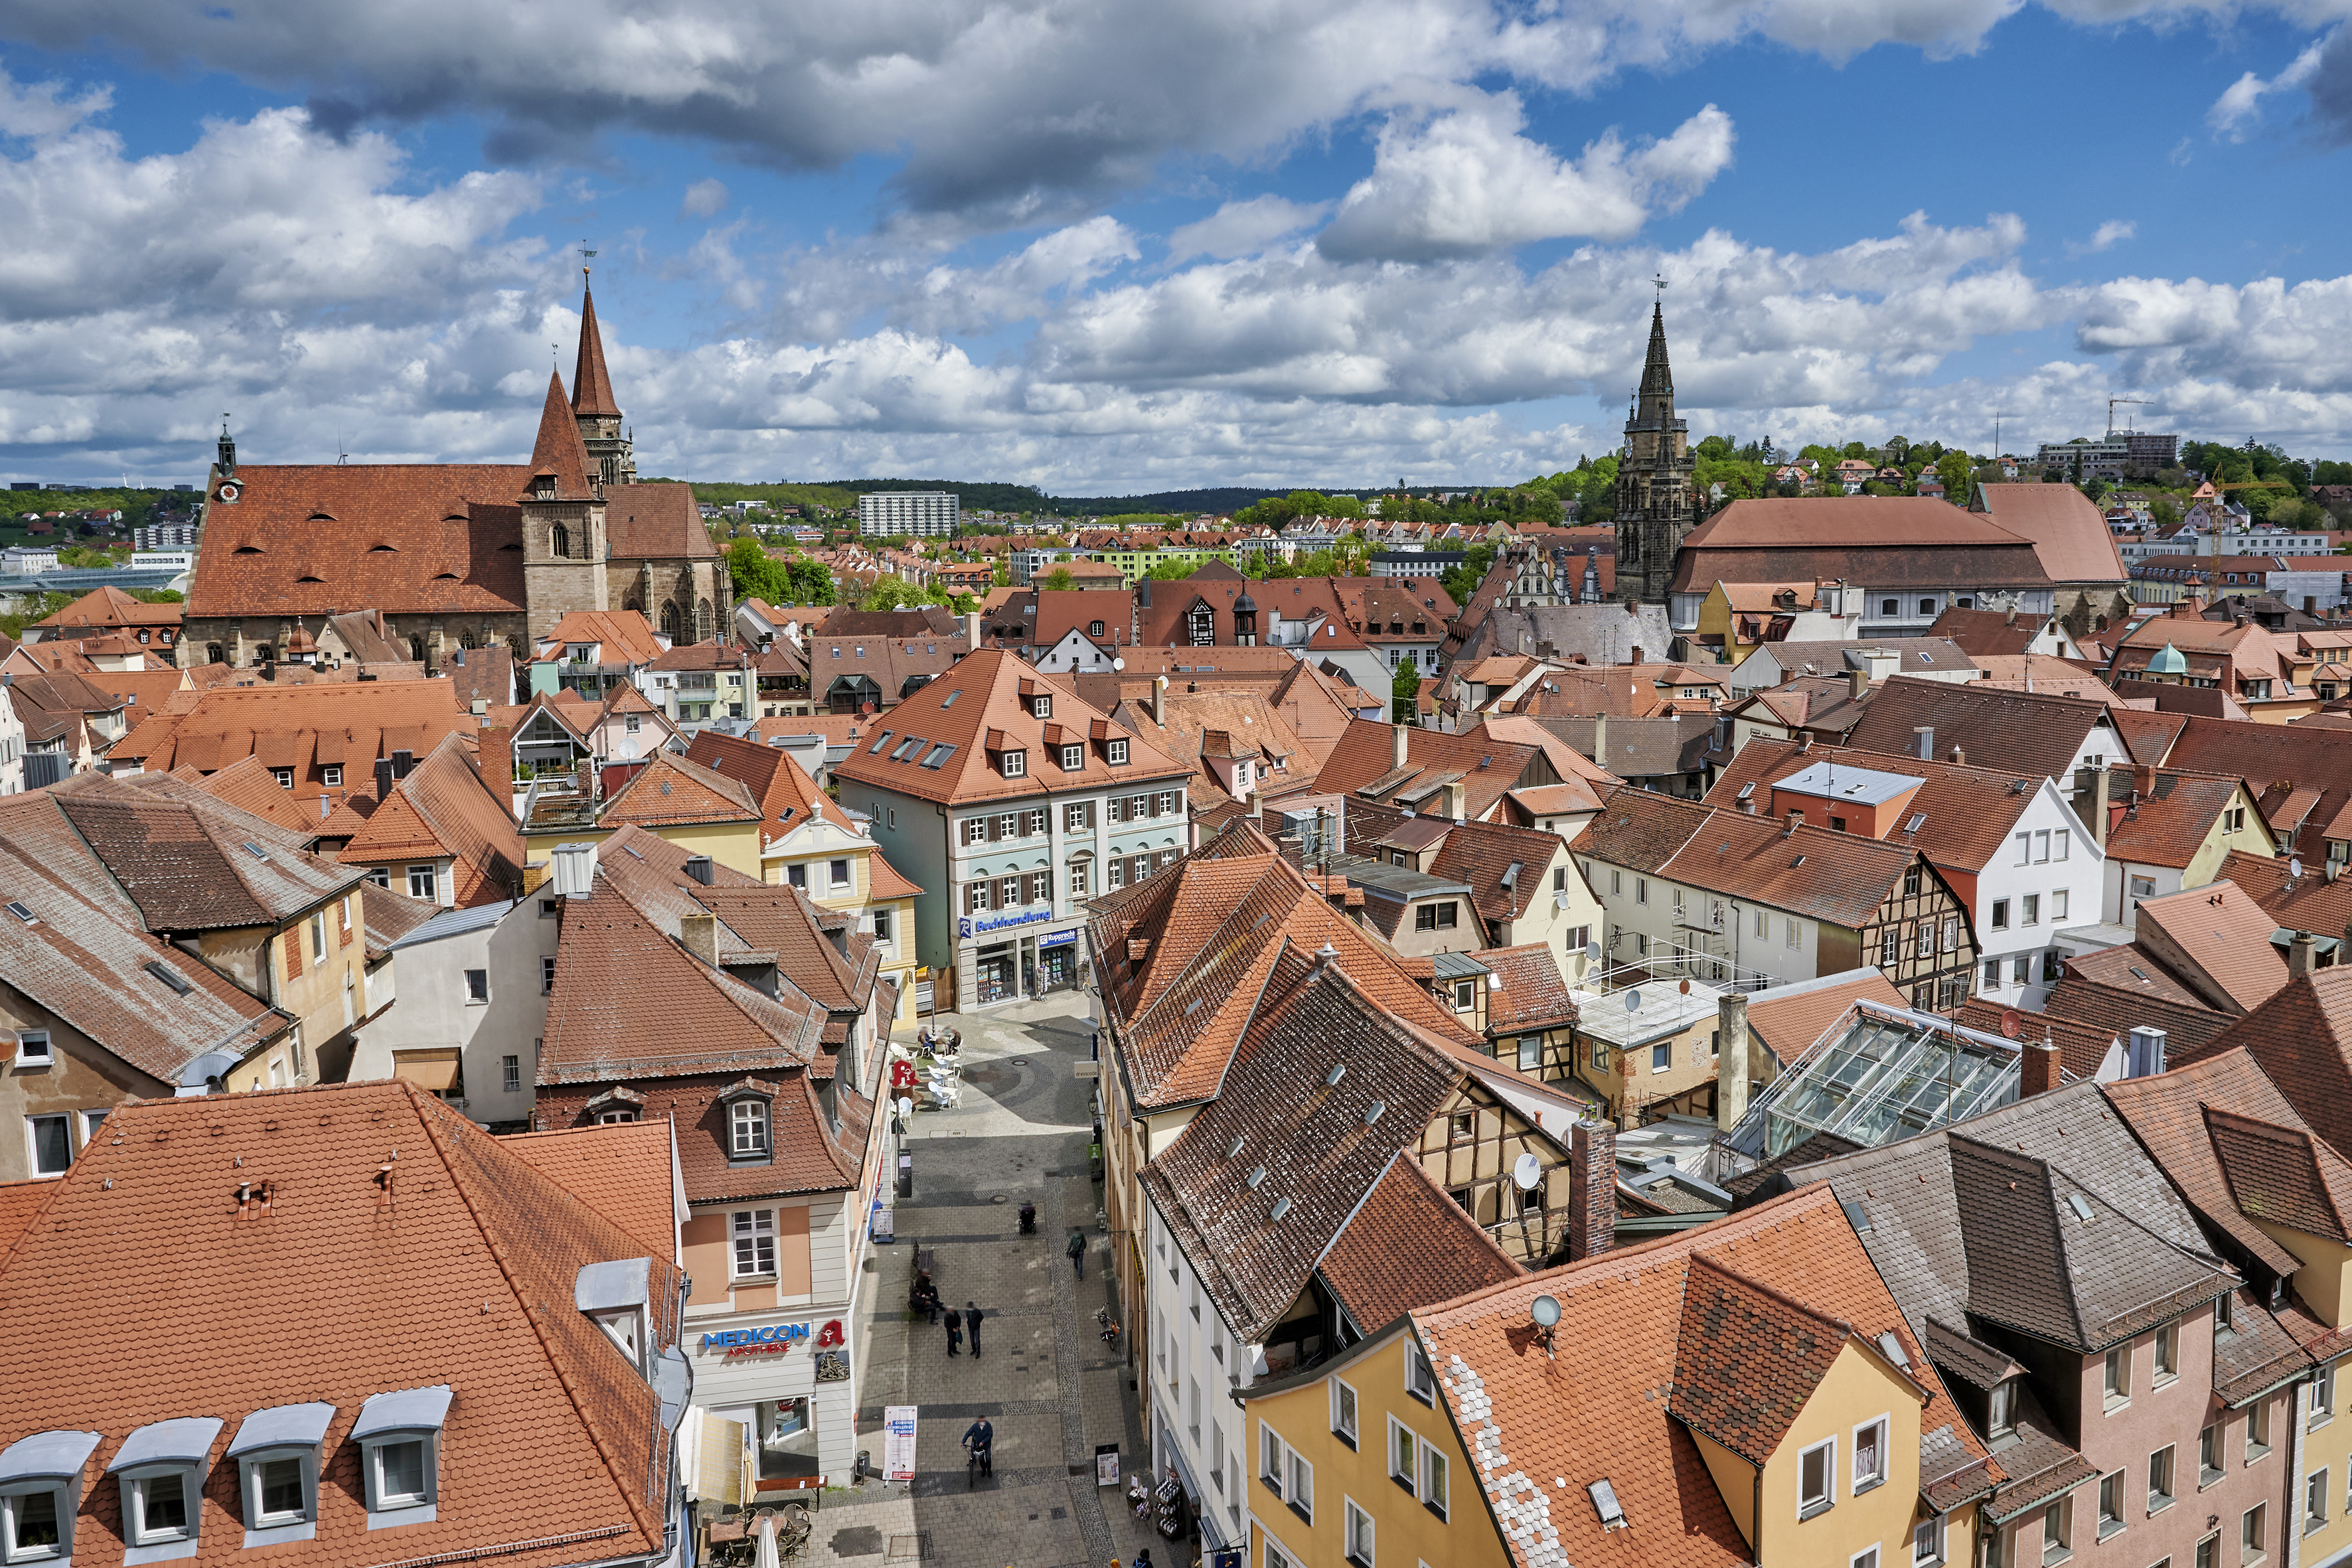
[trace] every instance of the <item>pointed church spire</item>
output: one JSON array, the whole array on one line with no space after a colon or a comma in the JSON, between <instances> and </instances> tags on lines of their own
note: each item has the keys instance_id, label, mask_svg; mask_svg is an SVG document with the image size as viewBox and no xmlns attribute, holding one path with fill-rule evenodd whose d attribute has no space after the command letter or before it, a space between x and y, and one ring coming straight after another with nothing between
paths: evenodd
<instances>
[{"instance_id":1,"label":"pointed church spire","mask_svg":"<svg viewBox=\"0 0 2352 1568\"><path fill-rule=\"evenodd\" d=\"M583 268L583 304L571 406L573 416L620 417L621 411L616 406L602 343L593 297L587 284L587 270Z\"/></svg>"},{"instance_id":2,"label":"pointed church spire","mask_svg":"<svg viewBox=\"0 0 2352 1568\"><path fill-rule=\"evenodd\" d=\"M532 499L576 500L594 499L588 477L588 461L576 419L567 404L560 374L552 371L530 466ZM555 491L551 496L541 493L541 480L552 478Z\"/></svg>"},{"instance_id":3,"label":"pointed church spire","mask_svg":"<svg viewBox=\"0 0 2352 1568\"><path fill-rule=\"evenodd\" d=\"M1674 418L1674 389L1664 324L1662 300L1654 305L1654 316L1645 364L1637 397L1636 420L1645 423Z\"/></svg>"}]
</instances>

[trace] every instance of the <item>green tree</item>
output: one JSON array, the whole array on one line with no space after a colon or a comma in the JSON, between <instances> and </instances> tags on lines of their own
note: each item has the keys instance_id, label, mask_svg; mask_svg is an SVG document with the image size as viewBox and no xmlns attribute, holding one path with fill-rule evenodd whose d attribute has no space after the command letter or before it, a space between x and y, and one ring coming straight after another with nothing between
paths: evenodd
<instances>
[{"instance_id":1,"label":"green tree","mask_svg":"<svg viewBox=\"0 0 2352 1568\"><path fill-rule=\"evenodd\" d=\"M1391 683L1392 705L1392 721L1410 724L1418 723L1418 700L1420 679L1417 666L1407 666L1398 669Z\"/></svg>"},{"instance_id":2,"label":"green tree","mask_svg":"<svg viewBox=\"0 0 2352 1568\"><path fill-rule=\"evenodd\" d=\"M829 605L836 602L836 586L831 569L824 563L797 553L782 563L789 581L790 603Z\"/></svg>"},{"instance_id":3,"label":"green tree","mask_svg":"<svg viewBox=\"0 0 2352 1568\"><path fill-rule=\"evenodd\" d=\"M1970 503L1973 478L1966 455L1958 452L1948 452L1936 462L1935 471L1946 489L1947 499L1957 504L1964 506Z\"/></svg>"},{"instance_id":4,"label":"green tree","mask_svg":"<svg viewBox=\"0 0 2352 1568\"><path fill-rule=\"evenodd\" d=\"M1040 584L1043 588L1053 591L1067 591L1074 587L1074 576L1067 565L1061 565L1049 572Z\"/></svg>"},{"instance_id":5,"label":"green tree","mask_svg":"<svg viewBox=\"0 0 2352 1568\"><path fill-rule=\"evenodd\" d=\"M155 604L177 604L184 602L184 595L181 591L167 589L129 590L131 597L142 602Z\"/></svg>"},{"instance_id":6,"label":"green tree","mask_svg":"<svg viewBox=\"0 0 2352 1568\"><path fill-rule=\"evenodd\" d=\"M1492 545L1482 544L1470 548L1464 564L1446 569L1440 576L1440 585L1457 605L1465 605L1493 566L1496 552Z\"/></svg>"},{"instance_id":7,"label":"green tree","mask_svg":"<svg viewBox=\"0 0 2352 1568\"><path fill-rule=\"evenodd\" d=\"M896 574L883 574L861 596L857 607L867 610L894 610L928 602L926 596L911 584Z\"/></svg>"},{"instance_id":8,"label":"green tree","mask_svg":"<svg viewBox=\"0 0 2352 1568\"><path fill-rule=\"evenodd\" d=\"M786 570L755 539L742 538L729 545L725 555L735 596L739 599L755 597L772 604L790 602L790 580Z\"/></svg>"}]
</instances>

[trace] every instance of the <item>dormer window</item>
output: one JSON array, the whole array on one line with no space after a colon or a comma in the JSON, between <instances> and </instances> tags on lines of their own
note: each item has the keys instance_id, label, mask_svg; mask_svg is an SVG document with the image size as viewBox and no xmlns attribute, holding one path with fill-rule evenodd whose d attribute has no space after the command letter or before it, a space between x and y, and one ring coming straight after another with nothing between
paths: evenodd
<instances>
[{"instance_id":1,"label":"dormer window","mask_svg":"<svg viewBox=\"0 0 2352 1568\"><path fill-rule=\"evenodd\" d=\"M446 1384L373 1395L365 1402L350 1436L362 1446L362 1468L369 1530L430 1521L436 1517L438 1443L452 1392Z\"/></svg>"},{"instance_id":2,"label":"dormer window","mask_svg":"<svg viewBox=\"0 0 2352 1568\"><path fill-rule=\"evenodd\" d=\"M1085 759L1083 744L1066 744L1059 749L1062 771L1074 773L1083 771Z\"/></svg>"},{"instance_id":3,"label":"dormer window","mask_svg":"<svg viewBox=\"0 0 2352 1568\"><path fill-rule=\"evenodd\" d=\"M649 1297L650 1258L642 1258L583 1265L575 1278L575 1303L639 1371L646 1369L646 1315Z\"/></svg>"},{"instance_id":4,"label":"dormer window","mask_svg":"<svg viewBox=\"0 0 2352 1568\"><path fill-rule=\"evenodd\" d=\"M321 1443L336 1411L332 1404L307 1403L267 1408L244 1418L225 1457L239 1465L239 1493L247 1531L247 1547L313 1538Z\"/></svg>"},{"instance_id":5,"label":"dormer window","mask_svg":"<svg viewBox=\"0 0 2352 1568\"><path fill-rule=\"evenodd\" d=\"M201 1498L211 1447L224 1423L214 1418L180 1418L151 1424L133 1431L121 1446L107 1470L120 1481L125 1545L135 1550L131 1561L154 1561L194 1553ZM184 1546L184 1552L142 1552L137 1549Z\"/></svg>"},{"instance_id":6,"label":"dormer window","mask_svg":"<svg viewBox=\"0 0 2352 1568\"><path fill-rule=\"evenodd\" d=\"M1002 753L1002 776L1009 779L1024 777L1026 773L1026 750L1010 750Z\"/></svg>"},{"instance_id":7,"label":"dormer window","mask_svg":"<svg viewBox=\"0 0 2352 1568\"><path fill-rule=\"evenodd\" d=\"M1032 715L1038 719L1049 719L1052 715L1052 700L1050 695L1040 694L1032 699Z\"/></svg>"},{"instance_id":8,"label":"dormer window","mask_svg":"<svg viewBox=\"0 0 2352 1568\"><path fill-rule=\"evenodd\" d=\"M1129 760L1129 742L1123 739L1114 739L1107 742L1107 761L1111 765L1125 765Z\"/></svg>"},{"instance_id":9,"label":"dormer window","mask_svg":"<svg viewBox=\"0 0 2352 1568\"><path fill-rule=\"evenodd\" d=\"M1987 1428L1989 1436L1996 1438L2006 1436L2014 1430L2017 1384L2015 1379L2007 1379L1996 1384L1990 1393Z\"/></svg>"},{"instance_id":10,"label":"dormer window","mask_svg":"<svg viewBox=\"0 0 2352 1568\"><path fill-rule=\"evenodd\" d=\"M92 1432L50 1431L31 1435L0 1450L0 1563L10 1564L66 1561L71 1555L74 1521L80 1507L81 1471L101 1438Z\"/></svg>"},{"instance_id":11,"label":"dormer window","mask_svg":"<svg viewBox=\"0 0 2352 1568\"><path fill-rule=\"evenodd\" d=\"M765 1158L769 1150L769 1123L767 1103L755 1098L745 1098L735 1101L730 1108L730 1158L753 1159Z\"/></svg>"}]
</instances>

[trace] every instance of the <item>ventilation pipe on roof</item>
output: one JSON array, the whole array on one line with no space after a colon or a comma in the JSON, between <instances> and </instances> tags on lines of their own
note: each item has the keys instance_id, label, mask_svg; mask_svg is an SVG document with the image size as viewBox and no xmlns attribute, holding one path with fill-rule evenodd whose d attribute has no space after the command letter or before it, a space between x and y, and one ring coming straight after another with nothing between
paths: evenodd
<instances>
[{"instance_id":1,"label":"ventilation pipe on roof","mask_svg":"<svg viewBox=\"0 0 2352 1568\"><path fill-rule=\"evenodd\" d=\"M1407 726L1402 723L1392 723L1391 769L1401 769L1407 765L1409 751L1409 738Z\"/></svg>"},{"instance_id":2,"label":"ventilation pipe on roof","mask_svg":"<svg viewBox=\"0 0 2352 1568\"><path fill-rule=\"evenodd\" d=\"M1871 675L1867 668L1859 668L1849 671L1849 700L1861 701L1865 696L1871 685Z\"/></svg>"},{"instance_id":3,"label":"ventilation pipe on roof","mask_svg":"<svg viewBox=\"0 0 2352 1568\"><path fill-rule=\"evenodd\" d=\"M1605 770L1608 766L1607 740L1607 728L1608 717L1605 711L1595 714L1591 760Z\"/></svg>"},{"instance_id":4,"label":"ventilation pipe on roof","mask_svg":"<svg viewBox=\"0 0 2352 1568\"><path fill-rule=\"evenodd\" d=\"M413 770L415 763L414 752L407 750L394 750L390 756L394 775L404 780Z\"/></svg>"},{"instance_id":5,"label":"ventilation pipe on roof","mask_svg":"<svg viewBox=\"0 0 2352 1568\"><path fill-rule=\"evenodd\" d=\"M1964 749L1956 742L1949 750L1948 758L1951 763L1958 765L1965 765L1966 760Z\"/></svg>"},{"instance_id":6,"label":"ventilation pipe on roof","mask_svg":"<svg viewBox=\"0 0 2352 1568\"><path fill-rule=\"evenodd\" d=\"M1154 677L1151 691L1151 716L1155 727L1165 728L1165 698L1170 683L1166 675Z\"/></svg>"},{"instance_id":7,"label":"ventilation pipe on roof","mask_svg":"<svg viewBox=\"0 0 2352 1568\"><path fill-rule=\"evenodd\" d=\"M2288 947L2287 963L2290 979L2301 978L2310 973L2315 951L2315 939L2311 932L2299 931L2294 932Z\"/></svg>"},{"instance_id":8,"label":"ventilation pipe on roof","mask_svg":"<svg viewBox=\"0 0 2352 1568\"><path fill-rule=\"evenodd\" d=\"M388 758L381 758L374 763L373 767L377 798L380 803L391 795L394 780L394 763Z\"/></svg>"}]
</instances>

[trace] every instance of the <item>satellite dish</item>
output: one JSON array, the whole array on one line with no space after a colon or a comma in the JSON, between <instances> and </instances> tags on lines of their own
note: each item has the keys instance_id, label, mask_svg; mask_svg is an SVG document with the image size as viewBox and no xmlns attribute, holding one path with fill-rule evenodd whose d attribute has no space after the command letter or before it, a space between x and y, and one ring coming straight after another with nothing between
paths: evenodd
<instances>
[{"instance_id":1,"label":"satellite dish","mask_svg":"<svg viewBox=\"0 0 2352 1568\"><path fill-rule=\"evenodd\" d=\"M1561 1317L1561 1307L1557 1299L1549 1295L1538 1295L1530 1304L1530 1315L1537 1326L1547 1331L1555 1328Z\"/></svg>"},{"instance_id":2,"label":"satellite dish","mask_svg":"<svg viewBox=\"0 0 2352 1568\"><path fill-rule=\"evenodd\" d=\"M898 1115L903 1118L910 1116L914 1108L914 1103L910 1097L901 1096L895 1102Z\"/></svg>"},{"instance_id":3,"label":"satellite dish","mask_svg":"<svg viewBox=\"0 0 2352 1568\"><path fill-rule=\"evenodd\" d=\"M1521 1154L1514 1163L1512 1175L1515 1184L1523 1191L1531 1190L1541 1181L1542 1170L1540 1161L1531 1152Z\"/></svg>"},{"instance_id":4,"label":"satellite dish","mask_svg":"<svg viewBox=\"0 0 2352 1568\"><path fill-rule=\"evenodd\" d=\"M1585 947L1585 955L1589 963L1597 963L1601 961L1602 952L1601 944L1597 939L1589 940Z\"/></svg>"},{"instance_id":5,"label":"satellite dish","mask_svg":"<svg viewBox=\"0 0 2352 1568\"><path fill-rule=\"evenodd\" d=\"M2018 1011L2014 1009L2004 1009L2000 1019L2000 1032L2007 1038L2015 1039L2020 1037L2022 1020Z\"/></svg>"},{"instance_id":6,"label":"satellite dish","mask_svg":"<svg viewBox=\"0 0 2352 1568\"><path fill-rule=\"evenodd\" d=\"M1630 1013L1638 1011L1642 1002L1642 996L1638 989L1632 989L1625 994L1624 1007Z\"/></svg>"},{"instance_id":7,"label":"satellite dish","mask_svg":"<svg viewBox=\"0 0 2352 1568\"><path fill-rule=\"evenodd\" d=\"M2290 879L2299 879L2303 874L2303 865L2299 857L2290 857L2289 868Z\"/></svg>"},{"instance_id":8,"label":"satellite dish","mask_svg":"<svg viewBox=\"0 0 2352 1568\"><path fill-rule=\"evenodd\" d=\"M1115 658L1112 661L1112 666L1114 672L1123 671L1125 665L1124 658Z\"/></svg>"}]
</instances>

